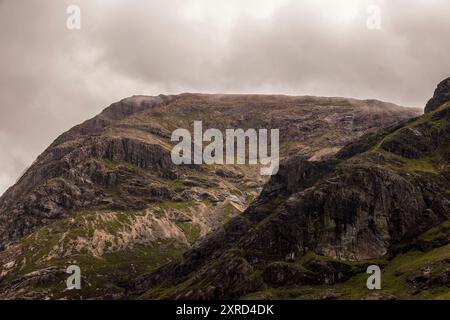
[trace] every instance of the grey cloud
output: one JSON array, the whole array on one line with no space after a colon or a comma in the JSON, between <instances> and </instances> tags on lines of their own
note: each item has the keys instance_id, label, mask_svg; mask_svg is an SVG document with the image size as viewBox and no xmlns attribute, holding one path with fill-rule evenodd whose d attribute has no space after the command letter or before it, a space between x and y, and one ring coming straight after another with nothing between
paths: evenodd
<instances>
[{"instance_id":1,"label":"grey cloud","mask_svg":"<svg viewBox=\"0 0 450 320\"><path fill-rule=\"evenodd\" d=\"M284 0L262 16L251 14L271 1L180 0L164 1L122 0L2 0L0 4L0 161L0 193L15 180L23 169L58 135L72 126L94 115L107 105L123 97L135 94L175 93L188 91L203 92L238 92L308 94L376 98L409 106L423 106L440 80L448 76L449 70L450 0L340 1L344 3L353 3L359 14L346 19L347 12L335 4L340 0L304 1ZM69 4L79 4L82 11L82 30L69 32L65 27L66 8ZM371 31L366 28L366 6L378 2L382 11L382 31ZM190 7L195 9L191 15L185 13ZM240 15L232 15L244 7ZM211 11L201 14L204 7Z\"/></svg>"}]
</instances>

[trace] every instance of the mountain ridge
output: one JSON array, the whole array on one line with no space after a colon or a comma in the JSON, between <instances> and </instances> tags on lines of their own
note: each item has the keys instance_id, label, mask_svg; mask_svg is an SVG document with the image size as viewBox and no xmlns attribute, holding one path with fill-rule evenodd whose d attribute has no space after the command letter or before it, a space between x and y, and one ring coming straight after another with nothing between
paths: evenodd
<instances>
[{"instance_id":1,"label":"mountain ridge","mask_svg":"<svg viewBox=\"0 0 450 320\"><path fill-rule=\"evenodd\" d=\"M258 175L258 167L244 166L174 166L170 159L170 133L177 128L192 128L192 120L203 120L205 127L224 128L280 128L281 158L297 156L318 161L331 157L345 145L366 133L391 126L419 115L420 110L402 108L392 104L369 100L259 95L207 95L186 94L177 96L135 97L127 98L113 104L97 116L65 132L45 150L17 183L0 198L0 264L2 268L0 273L2 297L36 298L41 297L122 297L131 280L159 266L177 258L200 239L242 213L259 193L266 180ZM64 267L68 262L80 265L88 282L92 284L80 293L64 291Z\"/></svg>"}]
</instances>

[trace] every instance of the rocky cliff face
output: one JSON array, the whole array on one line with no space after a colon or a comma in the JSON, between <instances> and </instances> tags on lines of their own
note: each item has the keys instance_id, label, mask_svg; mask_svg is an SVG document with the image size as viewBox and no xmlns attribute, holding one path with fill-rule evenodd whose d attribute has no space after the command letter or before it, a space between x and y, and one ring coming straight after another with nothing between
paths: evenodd
<instances>
[{"instance_id":1,"label":"rocky cliff face","mask_svg":"<svg viewBox=\"0 0 450 320\"><path fill-rule=\"evenodd\" d=\"M282 165L279 173L268 182L259 196L244 213L226 224L222 230L214 232L186 253L181 261L167 265L132 282L131 292L149 298L192 299L279 298L332 299L337 298L450 298L450 245L450 98L439 106L431 108L421 117L363 137L347 145L333 157L324 161L310 162L301 157L289 157ZM372 296L365 288L365 268L372 263L382 267L384 292ZM432 101L441 101L443 91L438 88Z\"/></svg>"},{"instance_id":2,"label":"rocky cliff face","mask_svg":"<svg viewBox=\"0 0 450 320\"><path fill-rule=\"evenodd\" d=\"M443 104L450 100L450 78L448 78L439 83L439 84L436 89L433 96L428 102L425 108L425 112L430 112L438 108Z\"/></svg>"},{"instance_id":3,"label":"rocky cliff face","mask_svg":"<svg viewBox=\"0 0 450 320\"><path fill-rule=\"evenodd\" d=\"M420 115L420 110L407 109L373 100L362 101L354 99L280 96L183 94L178 96L132 97L113 104L96 117L70 130L59 137L0 199L0 296L8 298L55 298L122 297L132 288L138 287L134 279L180 257L183 252L197 244L199 238L213 232L201 245L210 249L192 250L201 257L212 252L222 252L222 226L227 224L226 241L231 244L242 236L242 232L263 222L265 226L242 240L244 247L261 255L300 256L310 249L334 257L359 259L383 254L389 245L409 232L415 233L441 220L447 203L436 198L434 184L430 186L430 197L399 210L398 233L385 231L388 215L385 211L403 205L404 197L422 195L410 179L384 171L382 163L377 171L361 160L357 171L344 168L349 154L372 146L372 140L382 139L374 132ZM267 128L280 128L281 156L287 159L284 169L264 187L265 180L255 166L174 166L170 160L171 132L177 128L192 129L193 120L202 120L204 128ZM442 136L423 131L423 143L409 151L402 140L411 138L407 133L383 141L386 150L398 148L401 157L435 154ZM64 292L64 268L71 264L80 264L86 285L81 292ZM255 266L243 257L231 260L237 267L252 270ZM352 144L351 148L340 149L368 133L373 133L368 142ZM367 233L363 223L371 217L377 232ZM422 221L418 211L430 209L429 220ZM319 186L317 182L326 176L336 182ZM198 263L188 263L189 267L181 270L186 274L195 269ZM280 228L276 219L289 224L289 232ZM263 192L248 210L249 205L264 186ZM384 185L396 186L402 193L397 193ZM374 240L373 248L367 248L367 240ZM319 228L330 228L325 237ZM332 157L339 151L341 155L337 160ZM397 160L386 165L399 165ZM352 189L344 190L353 181ZM261 248L261 241L270 241ZM381 200L376 193L384 194Z\"/></svg>"}]
</instances>

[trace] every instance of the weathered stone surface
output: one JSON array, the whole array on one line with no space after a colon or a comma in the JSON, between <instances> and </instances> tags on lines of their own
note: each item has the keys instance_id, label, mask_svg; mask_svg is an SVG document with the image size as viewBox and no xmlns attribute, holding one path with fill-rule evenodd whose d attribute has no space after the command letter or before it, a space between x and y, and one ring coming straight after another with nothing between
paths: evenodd
<instances>
[{"instance_id":1,"label":"weathered stone surface","mask_svg":"<svg viewBox=\"0 0 450 320\"><path fill-rule=\"evenodd\" d=\"M431 112L450 100L450 78L448 78L439 83L435 91L433 96L428 102L426 105L425 110L426 113Z\"/></svg>"}]
</instances>

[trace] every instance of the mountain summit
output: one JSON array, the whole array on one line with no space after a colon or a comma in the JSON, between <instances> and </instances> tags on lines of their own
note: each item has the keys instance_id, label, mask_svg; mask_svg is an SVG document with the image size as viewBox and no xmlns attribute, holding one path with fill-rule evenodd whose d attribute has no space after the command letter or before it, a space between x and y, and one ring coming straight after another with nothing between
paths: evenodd
<instances>
[{"instance_id":1,"label":"mountain summit","mask_svg":"<svg viewBox=\"0 0 450 320\"><path fill-rule=\"evenodd\" d=\"M56 139L37 159L19 180L0 199L0 297L8 298L116 298L159 295L151 291L154 283L167 279L167 296L205 297L239 297L262 290L258 283L270 285L265 279L270 262L282 261L287 256L299 259L311 251L331 258L358 259L380 256L407 234L414 235L444 220L445 196L441 195L441 167L424 160L442 155L440 133L410 120L420 115L422 110L405 108L375 100L264 95L209 95L190 93L172 96L134 96L113 104L97 116L73 128ZM240 165L174 165L171 160L171 133L178 128L191 129L194 120L202 120L204 128L280 129L280 151L286 165L269 181L260 175L258 166ZM66 291L66 267L74 264L80 266L84 284L81 290ZM205 286L187 296L200 267L205 268ZM224 278L220 286L210 289L214 269L224 277L233 276L235 268L240 269L238 278ZM253 284L237 293L230 287L239 279ZM421 163L433 179L426 180L418 167ZM420 138L420 143L409 144L410 132ZM409 196L418 197L417 201L403 208ZM420 117L425 126L435 120ZM388 225L400 229L392 233L386 230ZM224 266L215 269L212 264L215 260ZM419 182L428 186L427 193L419 187ZM181 270L177 277L166 270ZM426 115L436 118L439 110ZM425 209L429 219L419 216ZM186 251L186 262L178 262ZM174 286L184 280L183 288ZM398 208L396 216L391 211Z\"/></svg>"},{"instance_id":2,"label":"mountain summit","mask_svg":"<svg viewBox=\"0 0 450 320\"><path fill-rule=\"evenodd\" d=\"M429 112L434 110L441 106L443 104L450 100L450 78L448 78L439 83L436 89L432 98L427 103L425 108L425 112Z\"/></svg>"}]
</instances>

